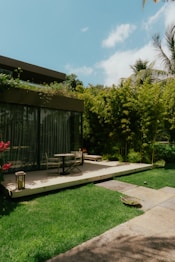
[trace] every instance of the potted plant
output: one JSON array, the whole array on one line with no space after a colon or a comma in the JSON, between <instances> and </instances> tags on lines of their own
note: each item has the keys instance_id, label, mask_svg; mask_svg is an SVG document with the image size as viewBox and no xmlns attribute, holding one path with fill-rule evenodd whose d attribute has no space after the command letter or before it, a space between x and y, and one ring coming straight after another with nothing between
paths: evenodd
<instances>
[{"instance_id":1,"label":"potted plant","mask_svg":"<svg viewBox=\"0 0 175 262\"><path fill-rule=\"evenodd\" d=\"M3 178L3 173L11 167L11 163L4 163L3 154L4 151L9 147L10 143L10 141L9 141L5 143L2 141L0 141L0 184L2 180L3 182L4 176Z\"/></svg>"}]
</instances>

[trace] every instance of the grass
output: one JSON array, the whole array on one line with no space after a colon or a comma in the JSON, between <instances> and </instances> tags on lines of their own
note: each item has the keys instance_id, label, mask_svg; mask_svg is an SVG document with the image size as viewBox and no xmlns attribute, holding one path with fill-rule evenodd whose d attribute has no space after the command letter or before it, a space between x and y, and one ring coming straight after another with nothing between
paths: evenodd
<instances>
[{"instance_id":1,"label":"grass","mask_svg":"<svg viewBox=\"0 0 175 262\"><path fill-rule=\"evenodd\" d=\"M109 229L138 215L142 214L142 211L135 208L128 207L122 204L120 200L120 193L109 190L90 184L79 188L69 189L55 193L41 196L23 201L6 200L1 194L0 223L0 261L4 262L8 261L13 262L31 262L44 261L77 245L87 240L104 232Z\"/></svg>"},{"instance_id":2,"label":"grass","mask_svg":"<svg viewBox=\"0 0 175 262\"><path fill-rule=\"evenodd\" d=\"M143 186L155 189L160 189L160 188L168 186L169 187L175 187L175 166L169 166L169 168L155 168L147 171L141 172L126 176L119 177L115 177L115 179L121 181L126 182L140 186Z\"/></svg>"}]
</instances>

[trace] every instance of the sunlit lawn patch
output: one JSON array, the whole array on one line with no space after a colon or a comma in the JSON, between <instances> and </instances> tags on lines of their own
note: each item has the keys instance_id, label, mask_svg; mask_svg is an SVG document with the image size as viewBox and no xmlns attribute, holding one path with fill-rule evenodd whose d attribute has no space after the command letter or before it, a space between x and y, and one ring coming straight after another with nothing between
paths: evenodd
<instances>
[{"instance_id":1,"label":"sunlit lawn patch","mask_svg":"<svg viewBox=\"0 0 175 262\"><path fill-rule=\"evenodd\" d=\"M116 177L115 179L121 181L130 183L135 184L140 186L151 187L149 188L159 189L163 187L169 186L170 187L175 187L175 166L171 166L168 168L157 168L142 172L137 173L130 175L120 177Z\"/></svg>"},{"instance_id":2,"label":"sunlit lawn patch","mask_svg":"<svg viewBox=\"0 0 175 262\"><path fill-rule=\"evenodd\" d=\"M0 212L1 217L0 222L0 262L13 261L29 261L44 261L49 258L65 251L93 237L98 235L111 228L138 215L143 214L140 210L123 205L120 200L120 194L118 192L112 191L92 185L89 185L74 189L70 189L24 201L16 202L12 205L12 200L1 200L6 202L7 212L1 209Z\"/></svg>"}]
</instances>

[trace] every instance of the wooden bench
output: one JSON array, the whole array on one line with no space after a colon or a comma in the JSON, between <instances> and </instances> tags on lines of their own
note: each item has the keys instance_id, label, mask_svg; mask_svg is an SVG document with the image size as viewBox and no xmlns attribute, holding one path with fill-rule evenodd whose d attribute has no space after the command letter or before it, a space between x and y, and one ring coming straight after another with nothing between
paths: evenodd
<instances>
[{"instance_id":1,"label":"wooden bench","mask_svg":"<svg viewBox=\"0 0 175 262\"><path fill-rule=\"evenodd\" d=\"M102 160L102 156L98 155L94 155L84 154L83 156L84 160L97 161L98 161Z\"/></svg>"}]
</instances>

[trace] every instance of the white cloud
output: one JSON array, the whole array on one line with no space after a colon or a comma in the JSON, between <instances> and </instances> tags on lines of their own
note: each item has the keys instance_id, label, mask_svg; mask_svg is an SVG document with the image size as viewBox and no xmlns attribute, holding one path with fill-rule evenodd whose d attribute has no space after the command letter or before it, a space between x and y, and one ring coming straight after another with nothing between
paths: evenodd
<instances>
[{"instance_id":1,"label":"white cloud","mask_svg":"<svg viewBox=\"0 0 175 262\"><path fill-rule=\"evenodd\" d=\"M155 27L162 21L164 25L165 28L170 25L174 23L175 23L174 17L175 9L175 3L171 2L173 3L164 4L158 11L154 16L149 17L149 19L144 23L144 27L146 30L150 30L151 28ZM163 29L164 31L164 28Z\"/></svg>"},{"instance_id":2,"label":"white cloud","mask_svg":"<svg viewBox=\"0 0 175 262\"><path fill-rule=\"evenodd\" d=\"M127 50L121 51L116 51L109 57L97 63L91 67L86 66L78 67L74 67L70 65L65 66L69 74L73 73L77 75L79 79L86 77L94 80L99 82L102 80L103 84L107 86L111 86L114 84L119 84L121 78L126 78L130 76L133 72L130 66L135 64L138 59L146 60L150 63L155 61L154 68L159 69L163 69L163 65L161 60L159 59L158 54L154 48L152 44L152 40L150 36L149 42L139 48L135 49L128 48ZM169 25L174 21L175 5L174 3L172 4L164 5L154 16L150 17L145 25L145 29L151 29L154 33L159 32L160 26L163 26L162 34L164 34L165 28ZM130 37L132 32L137 29L135 25L127 24L122 24L116 27L102 43L103 47L114 47L117 43L125 41L126 39ZM144 31L142 30L140 35L143 39L144 35ZM164 45L165 43L163 42L163 48L167 53L167 49ZM82 32L89 29L84 28ZM135 33L140 33L139 30ZM92 82L89 79L88 82Z\"/></svg>"},{"instance_id":3,"label":"white cloud","mask_svg":"<svg viewBox=\"0 0 175 262\"><path fill-rule=\"evenodd\" d=\"M65 67L69 74L72 74L73 73L77 75L84 76L88 76L92 74L93 72L93 68L85 66L79 67L74 67L68 64L65 66Z\"/></svg>"},{"instance_id":4,"label":"white cloud","mask_svg":"<svg viewBox=\"0 0 175 262\"><path fill-rule=\"evenodd\" d=\"M175 3L169 3L166 7L164 14L165 18L165 27L166 27L172 24L175 24L174 13L175 15Z\"/></svg>"},{"instance_id":5,"label":"white cloud","mask_svg":"<svg viewBox=\"0 0 175 262\"><path fill-rule=\"evenodd\" d=\"M147 43L142 47L135 49L129 49L125 51L117 51L107 59L102 61L97 64L97 67L101 69L104 75L104 85L109 86L119 83L121 78L129 77L133 72L129 65L133 65L138 59L147 60L149 63L154 62L154 68L159 69L164 69L162 62L159 58L158 54L154 48L151 41ZM165 5L161 8L159 10L154 16L150 17L145 25L145 29L150 29L154 24L154 31L157 32L157 26L160 25L160 20L165 27L165 28L174 22L175 2L171 4ZM124 28L122 24L113 32L110 35L107 39L103 41L103 45L109 47L114 46L117 42L125 40L129 35L134 28L130 28L130 24ZM167 48L163 40L163 49L167 54Z\"/></svg>"},{"instance_id":6,"label":"white cloud","mask_svg":"<svg viewBox=\"0 0 175 262\"><path fill-rule=\"evenodd\" d=\"M90 29L87 27L85 27L81 29L81 32L86 32Z\"/></svg>"},{"instance_id":7,"label":"white cloud","mask_svg":"<svg viewBox=\"0 0 175 262\"><path fill-rule=\"evenodd\" d=\"M121 78L129 77L132 73L132 68L131 70L130 65L133 65L138 59L147 60L151 63L151 62L155 62L155 65L154 67L158 69L162 68L160 64L154 61L156 60L157 54L154 49L151 43L151 42L139 49L123 51L124 52L116 52L110 57L106 60L102 61L96 65L103 70L105 78L105 82L104 85L109 86L119 83Z\"/></svg>"},{"instance_id":8,"label":"white cloud","mask_svg":"<svg viewBox=\"0 0 175 262\"><path fill-rule=\"evenodd\" d=\"M109 47L114 47L117 43L122 42L129 37L129 36L136 28L136 26L135 25L127 24L122 24L118 26L115 28L116 29L112 31L107 38L102 41L102 46L104 47L111 48Z\"/></svg>"},{"instance_id":9,"label":"white cloud","mask_svg":"<svg viewBox=\"0 0 175 262\"><path fill-rule=\"evenodd\" d=\"M148 18L150 19L146 20L148 21L144 23L144 27L146 30L150 30L150 28L156 24L156 23L160 21L161 18L162 20L162 14L163 16L166 8L166 5L164 5L163 7L162 5L162 9L161 7L156 14Z\"/></svg>"}]
</instances>

